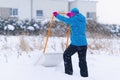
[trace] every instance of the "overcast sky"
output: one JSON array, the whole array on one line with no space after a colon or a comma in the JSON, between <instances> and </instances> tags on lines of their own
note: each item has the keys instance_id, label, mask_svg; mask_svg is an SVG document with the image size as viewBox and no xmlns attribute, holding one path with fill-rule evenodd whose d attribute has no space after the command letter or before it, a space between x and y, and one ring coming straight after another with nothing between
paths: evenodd
<instances>
[{"instance_id":1,"label":"overcast sky","mask_svg":"<svg viewBox=\"0 0 120 80\"><path fill-rule=\"evenodd\" d=\"M99 21L103 23L109 23L114 24L112 23L119 24L120 24L120 0L98 0L97 7L97 16Z\"/></svg>"}]
</instances>

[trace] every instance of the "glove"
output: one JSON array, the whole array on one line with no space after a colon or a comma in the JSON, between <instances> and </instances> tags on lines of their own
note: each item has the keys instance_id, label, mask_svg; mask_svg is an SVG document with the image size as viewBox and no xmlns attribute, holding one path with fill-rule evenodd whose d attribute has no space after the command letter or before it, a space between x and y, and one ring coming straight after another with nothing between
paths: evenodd
<instances>
[{"instance_id":1,"label":"glove","mask_svg":"<svg viewBox=\"0 0 120 80\"><path fill-rule=\"evenodd\" d=\"M69 17L75 16L74 15L74 13L70 12L69 11L66 15Z\"/></svg>"},{"instance_id":2,"label":"glove","mask_svg":"<svg viewBox=\"0 0 120 80\"><path fill-rule=\"evenodd\" d=\"M56 17L58 14L58 12L53 12L53 15Z\"/></svg>"}]
</instances>

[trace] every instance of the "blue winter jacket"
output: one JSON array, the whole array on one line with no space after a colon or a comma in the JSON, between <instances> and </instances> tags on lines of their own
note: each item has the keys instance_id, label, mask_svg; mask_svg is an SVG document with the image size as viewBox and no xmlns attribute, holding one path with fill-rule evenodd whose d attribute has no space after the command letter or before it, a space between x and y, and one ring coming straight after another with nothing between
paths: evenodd
<instances>
[{"instance_id":1,"label":"blue winter jacket","mask_svg":"<svg viewBox=\"0 0 120 80\"><path fill-rule=\"evenodd\" d=\"M70 29L71 33L70 38L71 40L71 44L77 46L86 46L87 45L86 34L85 35L86 29L86 20L84 16L80 13L77 14L70 18L65 17L59 14L56 16L56 18L64 22L69 25L70 25Z\"/></svg>"}]
</instances>

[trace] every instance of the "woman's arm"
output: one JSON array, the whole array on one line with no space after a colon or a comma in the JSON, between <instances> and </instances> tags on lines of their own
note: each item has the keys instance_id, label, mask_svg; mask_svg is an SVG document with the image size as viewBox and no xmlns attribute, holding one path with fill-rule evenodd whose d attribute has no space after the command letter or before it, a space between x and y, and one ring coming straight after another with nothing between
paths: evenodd
<instances>
[{"instance_id":1,"label":"woman's arm","mask_svg":"<svg viewBox=\"0 0 120 80\"><path fill-rule=\"evenodd\" d=\"M71 22L70 18L65 17L59 14L55 17L58 19L64 22L65 22L65 23L70 25L71 23Z\"/></svg>"}]
</instances>

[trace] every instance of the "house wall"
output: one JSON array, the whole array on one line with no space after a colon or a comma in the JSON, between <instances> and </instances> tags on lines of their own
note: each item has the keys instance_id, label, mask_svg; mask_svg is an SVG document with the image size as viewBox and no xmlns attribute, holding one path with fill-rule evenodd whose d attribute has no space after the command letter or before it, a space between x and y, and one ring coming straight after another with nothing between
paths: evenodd
<instances>
[{"instance_id":1,"label":"house wall","mask_svg":"<svg viewBox=\"0 0 120 80\"><path fill-rule=\"evenodd\" d=\"M52 15L53 12L56 11L68 12L69 8L68 7L68 1L66 0L33 0L32 15L31 12L31 0L0 0L0 9L1 7L8 8L17 8L18 10L18 18L21 19L32 19L30 18L37 19L44 18L48 18L50 19ZM86 12L96 12L96 2L94 1L85 1L77 0L77 3L72 3L71 4L70 8L75 7L78 7L82 13L86 16ZM37 17L36 14L36 10L43 10L43 16L41 17ZM75 5L77 4L77 6Z\"/></svg>"},{"instance_id":2,"label":"house wall","mask_svg":"<svg viewBox=\"0 0 120 80\"><path fill-rule=\"evenodd\" d=\"M38 9L39 10L43 10L43 15L44 13L43 17L46 18L51 18L53 12L56 11L62 11L67 12L68 10L68 6L67 8L68 4L67 0L35 0L33 4L34 4L33 7L34 5L33 9L34 7L34 11L33 15L35 19L37 19L36 16L36 10Z\"/></svg>"},{"instance_id":3,"label":"house wall","mask_svg":"<svg viewBox=\"0 0 120 80\"><path fill-rule=\"evenodd\" d=\"M9 8L17 8L18 10L18 15L19 19L31 18L30 17L30 0L0 0L0 7Z\"/></svg>"},{"instance_id":4,"label":"house wall","mask_svg":"<svg viewBox=\"0 0 120 80\"><path fill-rule=\"evenodd\" d=\"M78 1L77 4L78 8L79 8L81 13L82 13L86 16L87 16L87 12L95 12L96 13L96 1ZM95 16L94 18L96 18L96 14Z\"/></svg>"},{"instance_id":5,"label":"house wall","mask_svg":"<svg viewBox=\"0 0 120 80\"><path fill-rule=\"evenodd\" d=\"M7 19L9 16L9 8L0 8L0 16L3 15L1 16L5 18L3 19Z\"/></svg>"}]
</instances>

